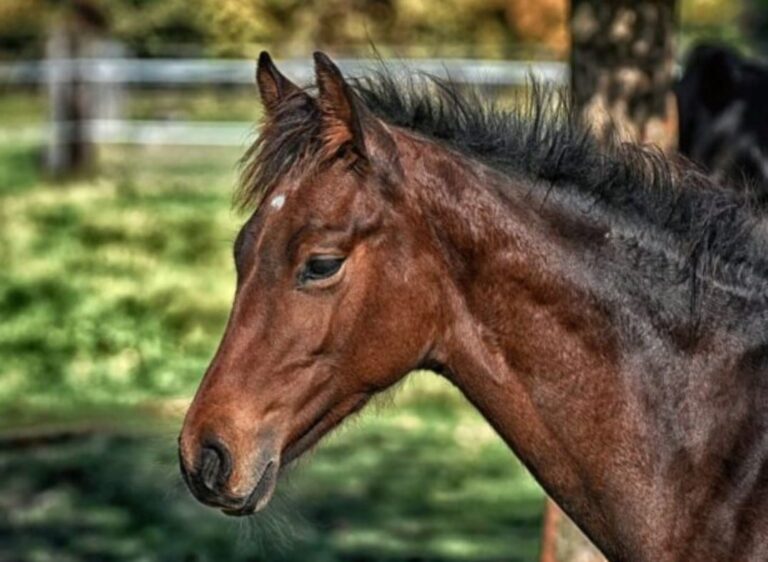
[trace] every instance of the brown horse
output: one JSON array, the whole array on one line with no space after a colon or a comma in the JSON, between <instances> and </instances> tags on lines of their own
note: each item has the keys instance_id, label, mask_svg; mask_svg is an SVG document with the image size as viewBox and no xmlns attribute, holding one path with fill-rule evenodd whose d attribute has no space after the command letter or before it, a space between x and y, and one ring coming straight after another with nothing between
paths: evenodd
<instances>
[{"instance_id":1,"label":"brown horse","mask_svg":"<svg viewBox=\"0 0 768 562\"><path fill-rule=\"evenodd\" d=\"M768 226L743 195L723 191L684 164L668 162L656 152L628 145L601 149L567 112L553 109L553 97L539 91L528 109L510 113L482 105L474 95L432 79L397 80L387 73L347 82L327 56L315 54L317 91L297 88L262 54L256 75L266 114L261 136L246 156L241 201L255 210L240 232L234 248L238 279L234 303L225 335L188 412L180 438L181 467L190 488L201 501L235 515L250 514L270 501L280 470L369 400L416 368L429 368L445 376L469 398L555 499L612 561L768 561L768 257L765 253Z\"/></svg>"}]
</instances>

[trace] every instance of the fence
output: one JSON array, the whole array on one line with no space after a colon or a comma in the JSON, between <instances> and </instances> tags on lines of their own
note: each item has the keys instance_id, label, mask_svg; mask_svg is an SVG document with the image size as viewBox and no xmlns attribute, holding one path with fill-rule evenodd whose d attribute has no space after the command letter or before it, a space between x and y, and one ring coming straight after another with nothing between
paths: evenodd
<instances>
[{"instance_id":1,"label":"fence","mask_svg":"<svg viewBox=\"0 0 768 562\"><path fill-rule=\"evenodd\" d=\"M253 123L233 121L222 122L129 120L121 119L116 110L124 89L132 87L173 88L191 88L206 85L239 86L254 84L255 63L249 60L161 59L82 58L0 64L0 83L9 86L47 85L49 92L55 92L59 83L66 82L87 85L96 99L91 99L92 113L84 122L73 123L54 119L38 133L44 136L58 135L66 137L74 129L86 141L95 143L204 145L220 146L241 145L252 131ZM520 86L532 75L545 82L562 83L567 69L565 64L557 62L497 61L466 59L405 59L397 62L393 68L431 74L460 83L484 86ZM300 83L312 81L313 67L308 60L291 59L279 62L280 69L290 78ZM379 61L367 59L342 59L337 62L346 75L362 75L380 65Z\"/></svg>"}]
</instances>

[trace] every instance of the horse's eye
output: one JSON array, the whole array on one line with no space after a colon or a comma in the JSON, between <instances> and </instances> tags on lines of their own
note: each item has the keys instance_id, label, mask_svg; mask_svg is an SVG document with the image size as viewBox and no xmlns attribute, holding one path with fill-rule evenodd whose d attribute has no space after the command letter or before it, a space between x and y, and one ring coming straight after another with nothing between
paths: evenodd
<instances>
[{"instance_id":1,"label":"horse's eye","mask_svg":"<svg viewBox=\"0 0 768 562\"><path fill-rule=\"evenodd\" d=\"M302 283L330 278L339 271L344 261L344 257L330 256L316 256L308 259L303 268L300 274L300 280Z\"/></svg>"}]
</instances>

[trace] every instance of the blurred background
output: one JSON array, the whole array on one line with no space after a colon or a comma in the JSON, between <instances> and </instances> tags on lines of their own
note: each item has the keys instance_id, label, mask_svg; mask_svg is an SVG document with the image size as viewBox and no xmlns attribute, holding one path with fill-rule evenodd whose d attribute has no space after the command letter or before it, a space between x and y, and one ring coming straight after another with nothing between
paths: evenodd
<instances>
[{"instance_id":1,"label":"blurred background","mask_svg":"<svg viewBox=\"0 0 768 562\"><path fill-rule=\"evenodd\" d=\"M384 58L398 57L410 68L446 73L504 103L523 88L529 71L547 81L566 84L571 43L568 0L0 0L0 561L170 560L335 561L538 560L545 496L509 450L455 390L431 373L415 373L405 384L329 438L279 486L279 496L267 512L245 521L228 519L195 503L179 481L175 441L181 418L223 330L235 286L230 244L243 218L230 206L239 157L254 137L261 110L253 82L256 55L267 48L288 76L303 82L311 76L310 53L317 48L328 50L352 74L364 72L374 44ZM768 0L681 0L674 56L677 62L698 39L715 39L757 56L768 47Z\"/></svg>"}]
</instances>

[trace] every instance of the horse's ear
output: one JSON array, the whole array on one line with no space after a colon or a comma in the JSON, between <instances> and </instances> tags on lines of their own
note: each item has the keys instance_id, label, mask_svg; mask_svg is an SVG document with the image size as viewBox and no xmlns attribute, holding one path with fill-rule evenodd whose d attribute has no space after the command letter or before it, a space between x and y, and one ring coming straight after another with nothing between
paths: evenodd
<instances>
[{"instance_id":1,"label":"horse's ear","mask_svg":"<svg viewBox=\"0 0 768 562\"><path fill-rule=\"evenodd\" d=\"M256 79L261 99L268 115L274 113L281 102L291 95L307 95L297 86L280 73L267 52L263 51L259 56L256 74Z\"/></svg>"},{"instance_id":2,"label":"horse's ear","mask_svg":"<svg viewBox=\"0 0 768 562\"><path fill-rule=\"evenodd\" d=\"M323 52L315 52L314 56L316 77L318 92L317 102L323 118L323 139L329 152L334 152L344 145L349 145L359 157L366 158L367 156L362 123L361 106L350 86L345 81L338 67Z\"/></svg>"}]
</instances>

